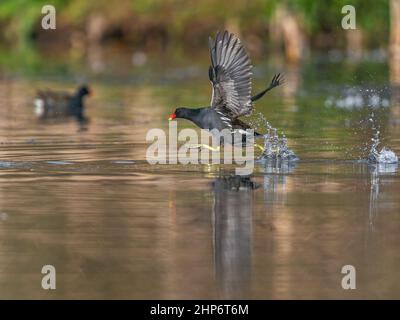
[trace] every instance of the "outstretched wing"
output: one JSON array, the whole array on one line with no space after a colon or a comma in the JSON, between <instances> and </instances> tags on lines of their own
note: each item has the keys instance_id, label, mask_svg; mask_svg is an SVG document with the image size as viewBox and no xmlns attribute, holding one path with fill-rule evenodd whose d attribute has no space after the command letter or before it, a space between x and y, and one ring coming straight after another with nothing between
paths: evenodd
<instances>
[{"instance_id":1,"label":"outstretched wing","mask_svg":"<svg viewBox=\"0 0 400 320\"><path fill-rule=\"evenodd\" d=\"M211 101L211 106L220 112L232 118L236 118L251 113L252 109L251 94L251 85L252 67L250 59L239 39L234 35L225 31L223 34L217 33L215 41L209 38L209 42L211 59L211 65L209 69L209 77L213 87L213 91Z\"/></svg>"}]
</instances>

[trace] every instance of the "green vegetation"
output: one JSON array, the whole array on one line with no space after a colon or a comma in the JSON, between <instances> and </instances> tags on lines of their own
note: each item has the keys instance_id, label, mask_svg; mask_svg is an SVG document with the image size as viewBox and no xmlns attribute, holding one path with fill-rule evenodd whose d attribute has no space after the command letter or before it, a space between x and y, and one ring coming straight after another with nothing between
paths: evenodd
<instances>
[{"instance_id":1,"label":"green vegetation","mask_svg":"<svg viewBox=\"0 0 400 320\"><path fill-rule=\"evenodd\" d=\"M267 40L270 21L279 6L284 6L298 18L306 35L310 40L312 45L321 35L328 34L341 38L344 31L339 24L342 18L341 8L348 3L355 6L357 10L357 23L366 35L368 46L381 46L383 40L387 42L389 30L389 0L376 1L372 0L331 0L325 1L303 0L254 0L250 1L232 0L228 2L216 0L122 0L118 1L98 0L29 0L0 0L0 26L2 26L2 38L13 44L31 40L34 34L42 32L40 28L41 7L47 3L56 6L58 27L63 27L73 30L85 30L87 24L93 14L101 15L105 22L104 33L119 29L126 39L134 41L143 40L143 34L156 35L162 34L171 42L176 43L183 39L190 44L196 43L196 39L199 35L208 34L227 25L234 26L242 32L253 32L261 36L263 40Z\"/></svg>"}]
</instances>

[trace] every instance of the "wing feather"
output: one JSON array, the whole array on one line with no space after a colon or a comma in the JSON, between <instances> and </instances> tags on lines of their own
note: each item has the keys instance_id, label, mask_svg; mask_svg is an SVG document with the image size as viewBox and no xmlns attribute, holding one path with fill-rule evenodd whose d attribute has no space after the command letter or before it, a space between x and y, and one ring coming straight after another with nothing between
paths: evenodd
<instances>
[{"instance_id":1,"label":"wing feather","mask_svg":"<svg viewBox=\"0 0 400 320\"><path fill-rule=\"evenodd\" d=\"M211 106L221 113L234 119L252 112L251 93L251 89L252 67L250 59L239 39L233 34L226 31L222 33L218 32L214 41L209 37L209 41L211 61L211 65L209 69L209 77L213 87L211 102Z\"/></svg>"}]
</instances>

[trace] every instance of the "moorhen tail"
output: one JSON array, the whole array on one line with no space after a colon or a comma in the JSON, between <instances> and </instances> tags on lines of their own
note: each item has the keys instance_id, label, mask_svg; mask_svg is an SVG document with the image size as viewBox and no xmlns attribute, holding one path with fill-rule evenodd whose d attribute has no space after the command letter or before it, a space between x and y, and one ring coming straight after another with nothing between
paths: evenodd
<instances>
[{"instance_id":1,"label":"moorhen tail","mask_svg":"<svg viewBox=\"0 0 400 320\"><path fill-rule=\"evenodd\" d=\"M37 96L34 102L35 106L35 114L40 119L70 117L74 117L81 123L87 122L87 119L84 115L84 97L92 92L90 90L87 86L80 86L74 94L71 94L63 92L58 92L50 90L42 91L38 91Z\"/></svg>"},{"instance_id":2,"label":"moorhen tail","mask_svg":"<svg viewBox=\"0 0 400 320\"><path fill-rule=\"evenodd\" d=\"M271 81L270 85L264 90L255 95L251 97L251 101L253 102L260 99L262 97L269 91L274 88L282 84L284 80L282 78L280 73L276 74L275 74Z\"/></svg>"},{"instance_id":3,"label":"moorhen tail","mask_svg":"<svg viewBox=\"0 0 400 320\"><path fill-rule=\"evenodd\" d=\"M252 78L252 67L250 59L241 42L234 34L225 31L224 33L217 32L215 42L209 37L209 47L211 59L211 65L209 68L209 76L212 86L212 96L210 106L201 108L194 109L183 107L176 109L174 113L170 115L169 120L180 118L186 119L191 121L201 128L210 130L217 129L219 130L228 129L233 133L247 134L245 130L252 128L238 118L240 117L251 114L253 110L253 102L259 99L268 91L282 83L280 74L274 76L268 88L254 96L251 96ZM255 132L255 136L260 135Z\"/></svg>"}]
</instances>

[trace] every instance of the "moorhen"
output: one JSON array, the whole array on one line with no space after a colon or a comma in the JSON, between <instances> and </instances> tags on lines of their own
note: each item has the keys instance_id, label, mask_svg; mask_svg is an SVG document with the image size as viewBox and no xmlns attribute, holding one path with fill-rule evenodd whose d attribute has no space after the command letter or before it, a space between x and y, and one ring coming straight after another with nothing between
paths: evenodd
<instances>
[{"instance_id":1,"label":"moorhen","mask_svg":"<svg viewBox=\"0 0 400 320\"><path fill-rule=\"evenodd\" d=\"M85 85L79 87L75 93L71 94L63 92L58 92L50 90L42 91L37 91L37 96L34 102L36 116L40 119L70 117L74 117L81 123L87 122L87 119L84 115L84 102L83 100L86 95L90 95L91 90Z\"/></svg>"},{"instance_id":2,"label":"moorhen","mask_svg":"<svg viewBox=\"0 0 400 320\"><path fill-rule=\"evenodd\" d=\"M209 37L209 47L211 59L211 65L209 68L209 78L212 84L212 91L211 106L194 109L183 107L178 108L170 115L169 120L179 118L183 118L191 121L201 128L211 130L216 129L220 130L227 129L231 130L232 134L237 133L242 134L242 143L246 140L246 130L251 128L250 126L239 119L239 117L251 114L253 110L252 102L258 100L268 91L282 83L280 74L274 76L269 87L252 97L251 95L252 77L252 67L250 59L241 42L234 34L225 31L224 33L217 32L215 42ZM212 150L215 148L205 145L196 145L199 147L204 147ZM255 136L261 136L259 133L255 132Z\"/></svg>"}]
</instances>

